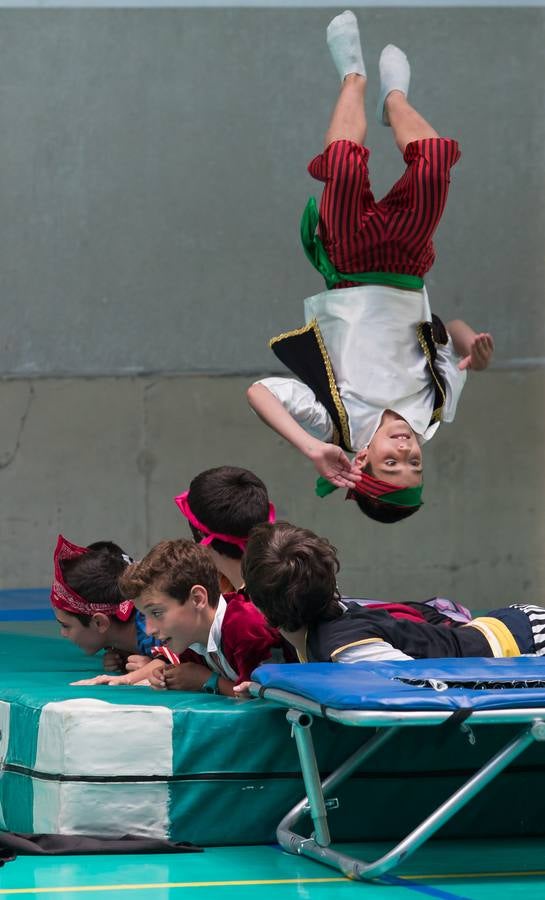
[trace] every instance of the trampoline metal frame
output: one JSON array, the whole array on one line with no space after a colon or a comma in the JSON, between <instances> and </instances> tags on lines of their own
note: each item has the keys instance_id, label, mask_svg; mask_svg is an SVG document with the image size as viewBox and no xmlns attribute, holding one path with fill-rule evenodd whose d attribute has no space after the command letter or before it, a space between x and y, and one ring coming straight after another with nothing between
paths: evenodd
<instances>
[{"instance_id":1,"label":"trampoline metal frame","mask_svg":"<svg viewBox=\"0 0 545 900\"><path fill-rule=\"evenodd\" d=\"M471 724L521 724L521 731L496 753L416 827L390 850L373 861L366 861L337 851L332 847L327 816L328 807L339 805L330 796L353 772L397 734L401 727L413 725L440 725L451 717L452 711L419 711L397 712L354 710L342 710L325 707L296 694L251 683L251 693L279 703L289 709L286 716L296 742L306 793L305 797L284 816L277 829L278 843L288 852L308 857L338 870L350 879L363 881L377 878L393 869L414 852L534 742L545 741L545 708L490 710L474 711L471 716ZM322 782L318 769L311 730L315 715L350 726L376 728L377 732ZM292 829L306 814L310 814L315 829L308 839Z\"/></svg>"}]
</instances>

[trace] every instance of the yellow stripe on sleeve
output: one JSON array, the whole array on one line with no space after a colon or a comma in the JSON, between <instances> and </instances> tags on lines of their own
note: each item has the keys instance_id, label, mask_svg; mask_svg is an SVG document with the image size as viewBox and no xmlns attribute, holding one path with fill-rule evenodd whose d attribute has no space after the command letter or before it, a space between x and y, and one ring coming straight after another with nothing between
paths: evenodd
<instances>
[{"instance_id":1,"label":"yellow stripe on sleeve","mask_svg":"<svg viewBox=\"0 0 545 900\"><path fill-rule=\"evenodd\" d=\"M491 648L494 657L498 658L513 657L521 656L520 650L513 635L504 622L493 617L478 617L462 627L473 627L479 630L487 640Z\"/></svg>"},{"instance_id":2,"label":"yellow stripe on sleeve","mask_svg":"<svg viewBox=\"0 0 545 900\"><path fill-rule=\"evenodd\" d=\"M384 639L376 637L373 637L349 643L338 648L333 651L330 655L332 659L337 655L350 648L361 645L376 642L383 642L384 644Z\"/></svg>"}]
</instances>

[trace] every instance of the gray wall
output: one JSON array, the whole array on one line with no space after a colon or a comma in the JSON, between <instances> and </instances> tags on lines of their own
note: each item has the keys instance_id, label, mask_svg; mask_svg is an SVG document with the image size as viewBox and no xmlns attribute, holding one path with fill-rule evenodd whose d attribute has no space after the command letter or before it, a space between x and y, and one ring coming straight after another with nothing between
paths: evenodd
<instances>
[{"instance_id":1,"label":"gray wall","mask_svg":"<svg viewBox=\"0 0 545 900\"><path fill-rule=\"evenodd\" d=\"M322 40L329 13L326 9L36 10L0 10L0 198L4 216L0 258L1 346L0 379L0 587L47 585L51 575L51 548L59 529L80 543L111 536L137 555L161 537L188 533L170 500L202 468L227 462L252 467L267 481L280 514L326 534L341 548L343 589L373 596L415 598L442 592L480 608L517 599L541 599L545 585L543 491L545 465L543 269L544 149L543 9L370 9L359 11L370 75L370 110L377 95L375 69L381 46L391 40L405 47L413 62L412 97L440 131L459 137L465 155L454 171L451 198L437 238L438 260L427 280L433 307L447 316L461 316L496 335L498 368L470 378L455 425L444 427L427 449L425 507L418 516L391 529L370 523L338 494L322 502L313 497L313 470L251 415L243 399L248 373L274 371L275 362L267 347L268 336L300 323L303 297L321 288L319 279L306 262L297 240L299 214L308 194L319 189L305 173L306 162L318 149L338 83ZM377 195L384 192L401 168L388 131L371 122L372 173Z\"/></svg>"},{"instance_id":2,"label":"gray wall","mask_svg":"<svg viewBox=\"0 0 545 900\"><path fill-rule=\"evenodd\" d=\"M305 164L320 148L338 81L324 44L324 29L331 13L323 9L182 9L178 10L0 10L0 149L3 238L0 247L0 294L3 310L1 373L13 375L91 375L157 372L253 372L275 368L266 338L300 322L302 298L322 287L298 246L298 220L307 196L321 188L306 175ZM463 316L497 332L499 359L543 356L544 216L545 80L543 76L544 12L538 9L367 9L360 12L370 78L369 109L374 110L377 93L376 65L381 47L388 41L401 43L413 62L412 98L440 131L459 138L465 155L454 171L450 204L437 236L438 260L427 281L436 311ZM402 169L390 132L372 120L369 131L372 173L377 195L385 192Z\"/></svg>"},{"instance_id":3,"label":"gray wall","mask_svg":"<svg viewBox=\"0 0 545 900\"><path fill-rule=\"evenodd\" d=\"M113 537L133 554L140 554L161 537L190 536L186 524L171 499L187 487L191 477L203 468L226 463L250 467L266 480L279 515L327 535L341 551L343 589L370 596L415 599L438 593L458 598L480 609L520 599L543 599L545 583L545 519L543 511L545 472L544 370L516 372L498 371L476 375L466 390L455 426L445 426L427 447L425 506L416 516L395 526L382 526L364 518L353 503L344 503L342 491L322 501L313 496L314 470L297 453L273 435L249 412L244 399L245 378L171 377L156 378L78 379L0 382L0 405L9 424L0 435L0 489L3 501L0 535L2 574L0 587L46 585L51 576L51 553L59 530L78 543Z\"/></svg>"}]
</instances>

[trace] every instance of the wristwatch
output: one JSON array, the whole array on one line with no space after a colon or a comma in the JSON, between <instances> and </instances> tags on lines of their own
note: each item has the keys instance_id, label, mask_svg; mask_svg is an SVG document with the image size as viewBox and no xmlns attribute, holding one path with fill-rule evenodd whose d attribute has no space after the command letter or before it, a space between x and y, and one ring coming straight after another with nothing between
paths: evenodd
<instances>
[{"instance_id":1,"label":"wristwatch","mask_svg":"<svg viewBox=\"0 0 545 900\"><path fill-rule=\"evenodd\" d=\"M217 672L213 672L208 679L203 685L201 689L204 692L208 694L218 694L219 692L218 685L220 676Z\"/></svg>"}]
</instances>

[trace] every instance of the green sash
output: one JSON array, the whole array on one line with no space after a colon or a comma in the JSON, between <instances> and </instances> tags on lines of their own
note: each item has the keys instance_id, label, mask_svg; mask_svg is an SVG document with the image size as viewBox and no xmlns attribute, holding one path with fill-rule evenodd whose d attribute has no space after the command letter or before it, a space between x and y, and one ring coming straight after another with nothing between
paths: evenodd
<instances>
[{"instance_id":1,"label":"green sash","mask_svg":"<svg viewBox=\"0 0 545 900\"><path fill-rule=\"evenodd\" d=\"M315 198L311 196L306 206L301 221L300 232L305 253L312 264L324 278L326 282L327 289L331 290L338 282L347 281L368 284L380 284L406 290L421 290L425 284L422 278L410 274L382 272L350 273L346 274L340 273L331 262L321 240L317 234L317 228L319 221L319 214Z\"/></svg>"}]
</instances>

